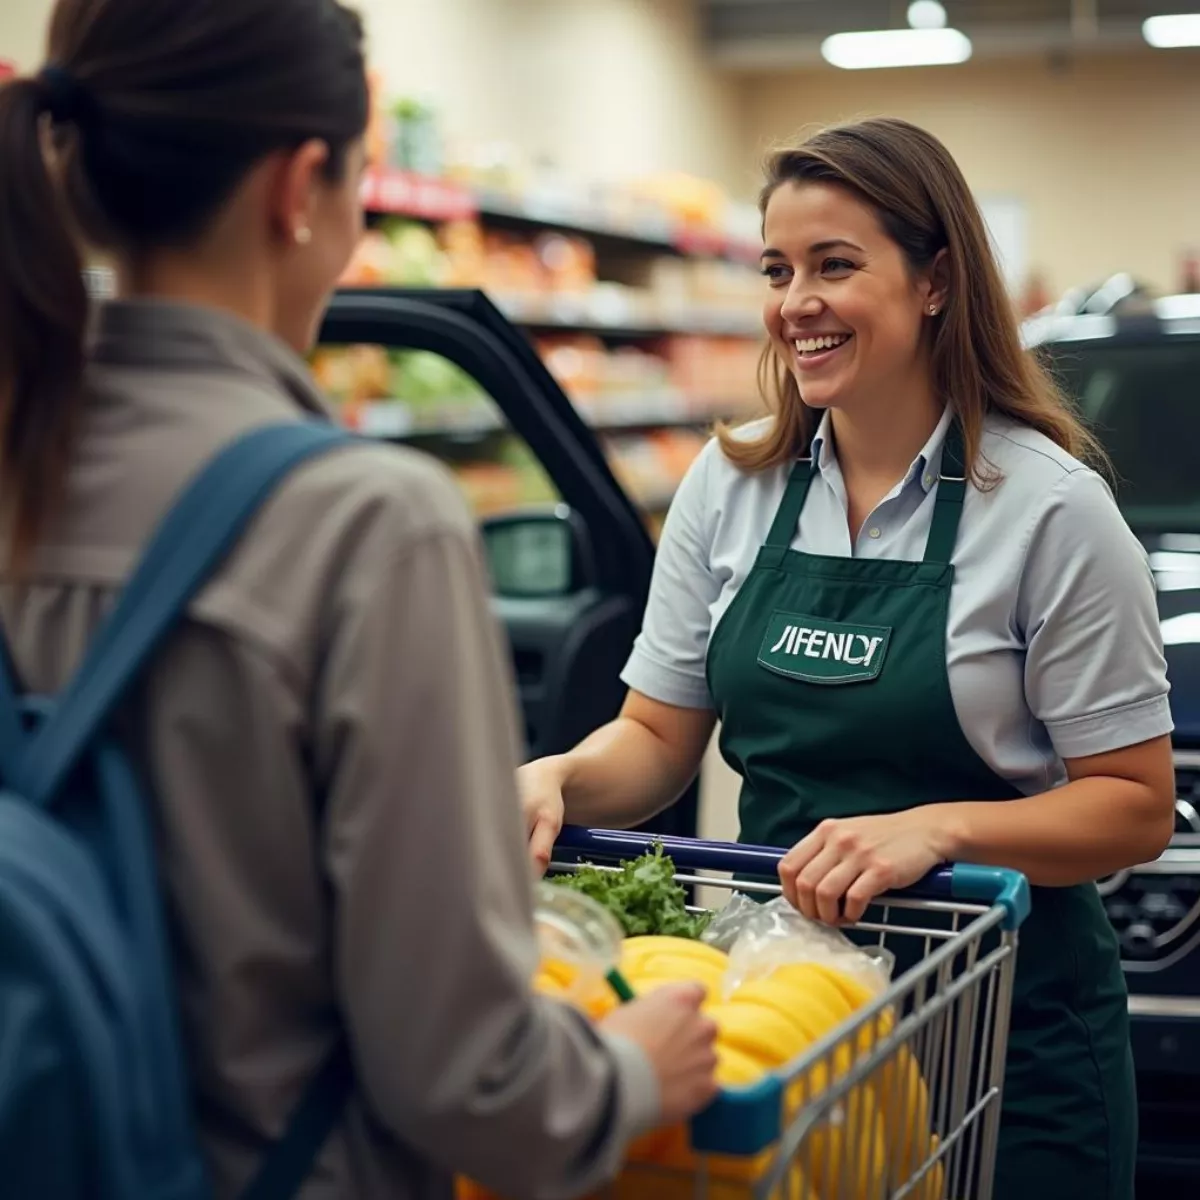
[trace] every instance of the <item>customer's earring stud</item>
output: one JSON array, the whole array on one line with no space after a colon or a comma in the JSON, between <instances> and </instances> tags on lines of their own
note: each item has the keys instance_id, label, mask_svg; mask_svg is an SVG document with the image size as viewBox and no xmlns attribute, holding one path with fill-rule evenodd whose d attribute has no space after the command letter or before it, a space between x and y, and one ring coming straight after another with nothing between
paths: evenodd
<instances>
[{"instance_id":1,"label":"customer's earring stud","mask_svg":"<svg viewBox=\"0 0 1200 1200\"><path fill-rule=\"evenodd\" d=\"M312 239L312 232L310 228L306 226L301 226L295 230L294 235L295 242L300 245L308 245Z\"/></svg>"}]
</instances>

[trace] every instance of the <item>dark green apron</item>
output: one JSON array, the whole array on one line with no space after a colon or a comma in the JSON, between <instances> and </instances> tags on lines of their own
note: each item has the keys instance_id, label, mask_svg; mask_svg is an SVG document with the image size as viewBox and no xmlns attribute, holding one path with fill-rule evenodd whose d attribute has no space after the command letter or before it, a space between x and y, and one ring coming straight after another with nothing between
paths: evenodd
<instances>
[{"instance_id":1,"label":"dark green apron","mask_svg":"<svg viewBox=\"0 0 1200 1200\"><path fill-rule=\"evenodd\" d=\"M981 761L960 729L949 687L946 652L948 606L954 574L951 562L964 496L961 430L951 425L923 562L815 556L789 549L817 464L797 463L768 536L747 579L713 634L707 665L709 687L721 722L722 756L744 779L740 801L741 841L790 848L825 818L894 812L941 801L1014 799L1019 793ZM1060 889L1034 888L1032 913L1020 933L995 1195L1000 1200L1132 1200L1136 1144L1136 1109L1126 994L1116 940L1093 884Z\"/></svg>"}]
</instances>

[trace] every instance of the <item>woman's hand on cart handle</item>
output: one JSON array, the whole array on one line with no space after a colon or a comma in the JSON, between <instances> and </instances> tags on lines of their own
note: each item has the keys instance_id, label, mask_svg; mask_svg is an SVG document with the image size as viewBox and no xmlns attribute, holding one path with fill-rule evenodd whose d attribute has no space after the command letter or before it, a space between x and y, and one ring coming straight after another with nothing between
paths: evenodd
<instances>
[{"instance_id":1,"label":"woman's hand on cart handle","mask_svg":"<svg viewBox=\"0 0 1200 1200\"><path fill-rule=\"evenodd\" d=\"M953 839L949 836L941 806L930 805L898 813L827 820L791 849L779 864L779 876L785 898L805 916L832 925L853 923L861 920L869 904L881 894L911 887L952 856Z\"/></svg>"},{"instance_id":2,"label":"woman's hand on cart handle","mask_svg":"<svg viewBox=\"0 0 1200 1200\"><path fill-rule=\"evenodd\" d=\"M538 760L522 766L517 773L517 782L531 857L541 875L545 873L550 863L555 843L566 819L563 795L564 779L561 760L552 757Z\"/></svg>"},{"instance_id":3,"label":"woman's hand on cart handle","mask_svg":"<svg viewBox=\"0 0 1200 1200\"><path fill-rule=\"evenodd\" d=\"M604 1032L623 1038L639 1046L652 1067L659 1086L661 1125L668 1126L686 1120L704 1109L717 1095L716 1024L699 1010L706 994L701 986L693 984L668 984L656 988L611 1012L599 1025Z\"/></svg>"}]
</instances>

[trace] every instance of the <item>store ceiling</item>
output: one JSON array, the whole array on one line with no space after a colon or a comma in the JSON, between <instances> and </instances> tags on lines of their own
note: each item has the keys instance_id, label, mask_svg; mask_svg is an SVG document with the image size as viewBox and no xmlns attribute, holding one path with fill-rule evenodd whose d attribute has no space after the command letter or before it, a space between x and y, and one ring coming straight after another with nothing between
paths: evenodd
<instances>
[{"instance_id":1,"label":"store ceiling","mask_svg":"<svg viewBox=\"0 0 1200 1200\"><path fill-rule=\"evenodd\" d=\"M1174 4L1160 0L943 0L950 24L972 38L975 59L1047 53L1084 53L1144 46L1140 25L1148 16L1198 10L1200 0ZM709 47L719 64L745 69L772 69L821 63L820 42L836 32L905 27L908 0L700 0Z\"/></svg>"}]
</instances>

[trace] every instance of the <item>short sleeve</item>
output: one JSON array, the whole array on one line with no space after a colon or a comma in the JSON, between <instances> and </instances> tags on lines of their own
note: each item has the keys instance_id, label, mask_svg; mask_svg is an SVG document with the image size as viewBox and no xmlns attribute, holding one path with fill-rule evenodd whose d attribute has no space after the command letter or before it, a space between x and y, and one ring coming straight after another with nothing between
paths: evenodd
<instances>
[{"instance_id":1,"label":"short sleeve","mask_svg":"<svg viewBox=\"0 0 1200 1200\"><path fill-rule=\"evenodd\" d=\"M710 443L692 464L676 492L660 536L649 597L641 631L621 677L625 685L659 702L685 708L711 708L705 666L712 617L711 612L720 592L720 584L710 566L711 537L708 519L708 495L711 464L715 443Z\"/></svg>"},{"instance_id":2,"label":"short sleeve","mask_svg":"<svg viewBox=\"0 0 1200 1200\"><path fill-rule=\"evenodd\" d=\"M1052 491L1031 532L1018 592L1017 619L1026 641L1025 690L1031 713L1044 725L1057 754L1065 759L1110 752L1170 733L1173 727L1168 700L1168 685L1154 581L1145 552L1122 517L1106 484L1092 471L1079 470L1066 475Z\"/></svg>"}]
</instances>

